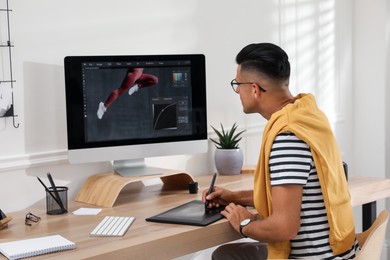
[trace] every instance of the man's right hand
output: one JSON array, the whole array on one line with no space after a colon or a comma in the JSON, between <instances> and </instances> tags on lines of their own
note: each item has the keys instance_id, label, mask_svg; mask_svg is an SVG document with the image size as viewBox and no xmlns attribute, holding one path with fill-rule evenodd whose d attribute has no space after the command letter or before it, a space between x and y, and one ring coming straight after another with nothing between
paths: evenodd
<instances>
[{"instance_id":1,"label":"man's right hand","mask_svg":"<svg viewBox=\"0 0 390 260\"><path fill-rule=\"evenodd\" d=\"M230 197L231 191L216 186L215 185L214 190L211 194L208 194L209 190L209 189L204 190L202 193L202 199L203 203L207 203L205 202L208 201L208 207L211 208L228 205L231 201L228 200L229 195Z\"/></svg>"}]
</instances>

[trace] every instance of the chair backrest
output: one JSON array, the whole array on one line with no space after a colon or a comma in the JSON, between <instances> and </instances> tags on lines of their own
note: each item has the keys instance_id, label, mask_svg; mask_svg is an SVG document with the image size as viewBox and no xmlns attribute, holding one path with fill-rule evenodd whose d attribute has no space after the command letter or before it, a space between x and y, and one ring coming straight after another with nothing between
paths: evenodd
<instances>
[{"instance_id":1,"label":"chair backrest","mask_svg":"<svg viewBox=\"0 0 390 260\"><path fill-rule=\"evenodd\" d=\"M357 259L365 260L366 259L375 260L379 260L381 255L383 244L385 237L386 229L389 217L389 213L387 210L383 210L379 215L375 221L370 228L362 233L357 234L357 238L361 249L356 258Z\"/></svg>"}]
</instances>

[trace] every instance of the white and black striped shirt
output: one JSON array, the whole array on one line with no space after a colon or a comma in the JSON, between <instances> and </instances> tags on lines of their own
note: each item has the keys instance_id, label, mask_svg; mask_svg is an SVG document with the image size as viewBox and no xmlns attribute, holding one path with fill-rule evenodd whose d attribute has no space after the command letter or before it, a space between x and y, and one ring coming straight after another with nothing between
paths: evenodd
<instances>
[{"instance_id":1,"label":"white and black striped shirt","mask_svg":"<svg viewBox=\"0 0 390 260\"><path fill-rule=\"evenodd\" d=\"M301 225L297 236L291 240L291 249L290 258L302 258L313 257L323 259L353 259L358 249L356 240L355 245L350 251L338 256L334 256L329 243L329 226L324 201L317 173L309 146L290 132L279 134L275 139L271 151L269 163L271 183L271 186L284 185L303 185L303 193L301 211Z\"/></svg>"}]
</instances>

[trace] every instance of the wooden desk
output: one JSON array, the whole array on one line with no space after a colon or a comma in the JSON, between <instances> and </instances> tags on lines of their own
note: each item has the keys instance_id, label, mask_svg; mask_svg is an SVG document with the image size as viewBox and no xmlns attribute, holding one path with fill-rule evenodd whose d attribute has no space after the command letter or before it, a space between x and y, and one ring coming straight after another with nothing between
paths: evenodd
<instances>
[{"instance_id":1,"label":"wooden desk","mask_svg":"<svg viewBox=\"0 0 390 260\"><path fill-rule=\"evenodd\" d=\"M145 218L156 214L194 199L201 199L201 193L195 194L190 194L186 191L164 191L161 184L145 187L139 183L133 183L123 190L113 208L105 208L96 216L76 216L70 213L65 215L53 216L46 215L44 206L7 214L14 218L6 229L0 231L0 242L57 234L61 235L76 243L78 249L35 257L34 259L150 259L169 259L210 247L240 238L240 236L225 219L204 227L146 222ZM384 180L362 177L351 177L349 182L352 198L352 205L357 206L390 196L390 180ZM129 215L137 218L124 237L119 238L91 237L88 235L93 229L106 215L124 216ZM243 174L236 176L218 176L216 184L233 190L249 189L253 187L253 174ZM24 225L24 216L29 211L42 217L41 222L30 227ZM208 188L212 176L200 176L195 179L199 182L200 190ZM74 202L69 202L69 213L81 207L90 207L90 205ZM0 259L6 259L1 254Z\"/></svg>"},{"instance_id":2,"label":"wooden desk","mask_svg":"<svg viewBox=\"0 0 390 260\"><path fill-rule=\"evenodd\" d=\"M390 197L390 179L370 177L356 176L352 177L348 180L349 188L351 195L351 202L352 206L358 206L362 205L362 227L363 231L368 229L372 224L376 218L377 214L376 209L376 201L382 199Z\"/></svg>"},{"instance_id":3,"label":"wooden desk","mask_svg":"<svg viewBox=\"0 0 390 260\"><path fill-rule=\"evenodd\" d=\"M194 199L201 199L201 192L197 194L189 194L188 190L170 191L162 191L162 185L144 186L140 183L130 183L120 194L113 208L105 208L96 216L76 216L70 213L81 207L92 207L89 205L71 201L68 206L68 214L55 216L46 214L44 205L37 208L30 208L24 211L6 214L14 218L5 230L0 230L0 242L23 239L55 234L59 234L76 243L77 249L64 252L50 254L37 257L35 259L147 259L169 259L240 238L238 234L225 219L204 227L146 222L146 218ZM126 216L133 216L137 218L123 238L104 237L90 237L89 234L105 215ZM231 189L239 190L243 188L252 188L252 174L234 176L221 176L217 178L216 184ZM41 222L30 227L24 224L25 214L29 211L41 217ZM200 191L206 189L210 185L211 175L196 178L199 184ZM4 255L0 255L0 259L5 259Z\"/></svg>"}]
</instances>

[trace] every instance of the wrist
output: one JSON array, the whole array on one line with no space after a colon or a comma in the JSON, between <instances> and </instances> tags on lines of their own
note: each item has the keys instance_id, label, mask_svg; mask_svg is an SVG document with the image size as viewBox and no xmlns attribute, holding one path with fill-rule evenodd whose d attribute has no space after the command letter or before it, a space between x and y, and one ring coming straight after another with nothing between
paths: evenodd
<instances>
[{"instance_id":1,"label":"wrist","mask_svg":"<svg viewBox=\"0 0 390 260\"><path fill-rule=\"evenodd\" d=\"M249 237L244 234L244 230L243 230L249 223L253 221L254 220L247 218L249 219L243 219L245 220L241 221L239 229L241 235L245 238L246 238Z\"/></svg>"}]
</instances>

